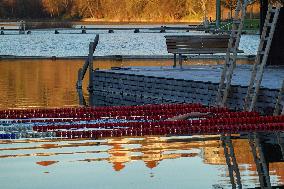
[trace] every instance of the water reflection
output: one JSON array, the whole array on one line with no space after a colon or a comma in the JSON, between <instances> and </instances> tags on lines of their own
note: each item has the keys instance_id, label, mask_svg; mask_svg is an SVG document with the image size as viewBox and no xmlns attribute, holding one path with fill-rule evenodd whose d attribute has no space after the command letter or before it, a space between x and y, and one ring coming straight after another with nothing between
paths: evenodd
<instances>
[{"instance_id":1,"label":"water reflection","mask_svg":"<svg viewBox=\"0 0 284 189\"><path fill-rule=\"evenodd\" d=\"M39 107L43 108L50 107L78 106L80 101L83 105L88 99L87 85L88 79L88 75L87 73L83 85L83 91L79 91L79 94L84 97L85 95L85 99L77 97L76 85L78 69L83 66L84 60L77 59L71 60L52 60L44 59L4 60L0 60L0 109L11 108L28 108ZM172 65L172 60L159 60L155 61L151 60L125 60L121 61L111 60L95 60L94 65L96 68L103 69L110 69L111 67L132 66L168 66ZM194 60L186 61L185 64L193 64L197 65L216 64L221 63L214 60L204 60ZM247 63L246 59L241 61L240 63Z\"/></svg>"},{"instance_id":2,"label":"water reflection","mask_svg":"<svg viewBox=\"0 0 284 189\"><path fill-rule=\"evenodd\" d=\"M47 167L52 165L49 170L58 171L58 165L63 168L66 163L76 164L76 167L84 166L85 163L103 166L105 171L111 169L104 162L111 164L113 172L121 172L125 170L131 174L136 173L130 168L137 162L143 162L145 168L152 170L156 173L151 172L152 178L155 179L154 174L160 174L160 171L171 171L170 160L174 160L183 163L186 168L193 163L199 167L207 167L208 171L213 166L221 166L225 169L218 169L214 174L218 175L219 184L215 183L211 183L214 187L233 188L254 188L258 186L269 188L273 186L284 186L284 160L282 148L283 142L279 143L275 138L275 133L266 134L257 133L252 134L213 136L172 137L158 137L130 138L115 138L98 141L72 140L59 141L55 140L50 140L16 141L16 143L9 141L2 141L0 144L0 161L9 160L14 163L20 158L23 163L28 164L32 160L39 165ZM193 171L189 168L180 170L185 174L192 175ZM209 179L206 172L202 172L202 176L205 181ZM283 133L276 133L280 136L279 141L283 139ZM191 184L187 183L188 187Z\"/></svg>"},{"instance_id":3,"label":"water reflection","mask_svg":"<svg viewBox=\"0 0 284 189\"><path fill-rule=\"evenodd\" d=\"M58 163L58 161L40 161L42 162L37 162L35 163L41 166L45 166L44 167L50 166L56 163Z\"/></svg>"}]
</instances>

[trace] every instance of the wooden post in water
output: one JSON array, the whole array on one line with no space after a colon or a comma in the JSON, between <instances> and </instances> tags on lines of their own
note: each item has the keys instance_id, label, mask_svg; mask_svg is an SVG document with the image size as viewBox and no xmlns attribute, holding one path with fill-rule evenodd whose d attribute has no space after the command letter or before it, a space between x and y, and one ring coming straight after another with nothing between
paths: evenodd
<instances>
[{"instance_id":1,"label":"wooden post in water","mask_svg":"<svg viewBox=\"0 0 284 189\"><path fill-rule=\"evenodd\" d=\"M19 30L19 34L25 34L26 25L25 21L21 20L20 23Z\"/></svg>"},{"instance_id":2,"label":"wooden post in water","mask_svg":"<svg viewBox=\"0 0 284 189\"><path fill-rule=\"evenodd\" d=\"M1 31L0 35L4 35L4 27L1 27Z\"/></svg>"},{"instance_id":3,"label":"wooden post in water","mask_svg":"<svg viewBox=\"0 0 284 189\"><path fill-rule=\"evenodd\" d=\"M87 70L89 66L89 77L90 75L89 82L89 88L88 86L89 91L92 91L93 89L93 81L92 83L93 75L93 54L98 44L99 39L99 35L96 35L96 37L94 41L89 44L89 51L88 58L86 60L84 66L83 64L83 68L80 68L78 72L78 80L76 86L77 84L77 89L82 89L82 82L87 71Z\"/></svg>"},{"instance_id":4,"label":"wooden post in water","mask_svg":"<svg viewBox=\"0 0 284 189\"><path fill-rule=\"evenodd\" d=\"M91 42L89 45L89 53L88 57L89 67L89 85L88 89L90 93L91 92L93 91L93 60L94 46L94 42Z\"/></svg>"},{"instance_id":5,"label":"wooden post in water","mask_svg":"<svg viewBox=\"0 0 284 189\"><path fill-rule=\"evenodd\" d=\"M84 106L86 106L86 101L84 97L82 89L77 89L77 93L79 98L79 105Z\"/></svg>"},{"instance_id":6,"label":"wooden post in water","mask_svg":"<svg viewBox=\"0 0 284 189\"><path fill-rule=\"evenodd\" d=\"M82 89L82 82L83 74L83 70L81 67L78 71L78 79L76 85L77 89Z\"/></svg>"},{"instance_id":7,"label":"wooden post in water","mask_svg":"<svg viewBox=\"0 0 284 189\"><path fill-rule=\"evenodd\" d=\"M221 0L216 0L216 28L219 28L220 27L221 17Z\"/></svg>"}]
</instances>

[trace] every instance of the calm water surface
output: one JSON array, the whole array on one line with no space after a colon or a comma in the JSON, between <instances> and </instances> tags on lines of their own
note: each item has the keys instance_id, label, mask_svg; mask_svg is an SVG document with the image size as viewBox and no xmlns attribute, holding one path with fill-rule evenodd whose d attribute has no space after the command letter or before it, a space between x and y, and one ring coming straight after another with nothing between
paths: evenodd
<instances>
[{"instance_id":1,"label":"calm water surface","mask_svg":"<svg viewBox=\"0 0 284 189\"><path fill-rule=\"evenodd\" d=\"M54 61L50 60L2 60L0 63L0 109L11 108L17 108L38 107L42 108L51 107L78 106L79 105L76 88L77 74L78 70L83 66L84 60L58 60ZM120 61L98 61L94 63L96 67L102 69L107 69L116 66L129 66L154 65L158 66L165 65L170 65L171 61L163 61L159 62L151 61L146 62L144 61L128 61L124 62ZM86 88L87 89L88 73L84 82L84 96L88 96Z\"/></svg>"},{"instance_id":2,"label":"calm water surface","mask_svg":"<svg viewBox=\"0 0 284 189\"><path fill-rule=\"evenodd\" d=\"M26 140L6 141L0 140L0 178L1 188L110 188L172 188L232 188L222 142L219 136L190 136L186 137L165 137L119 138L99 140ZM42 108L72 106L78 106L79 103L75 86L77 78L77 71L83 64L83 60L59 60L55 61L47 60L1 60L0 65L0 109L38 107ZM240 173L243 188L254 188L260 185L257 169L248 140L244 135L235 135L232 141ZM281 153L281 148L275 140L275 135L260 135L260 139L269 170L271 185L278 186L284 185L284 159ZM164 66L172 65L172 61L98 61L95 66L104 69L114 66L143 66L147 65ZM196 61L195 64L214 63L212 62ZM88 83L84 83L85 90ZM84 90L84 96L88 92Z\"/></svg>"},{"instance_id":3,"label":"calm water surface","mask_svg":"<svg viewBox=\"0 0 284 189\"><path fill-rule=\"evenodd\" d=\"M160 137L126 138L107 139L98 141L90 140L63 141L49 140L0 141L0 166L1 170L0 175L1 188L96 188L112 188L116 186L120 188L216 188L231 188L228 169L224 152L219 136L196 136L192 137ZM255 162L247 139L233 139L232 143L234 147L235 155L238 165L240 171L241 181L244 188L254 188L259 185L259 179ZM278 161L274 159L268 163L271 184L275 186L284 185L284 166L283 159L278 159Z\"/></svg>"},{"instance_id":4,"label":"calm water surface","mask_svg":"<svg viewBox=\"0 0 284 189\"><path fill-rule=\"evenodd\" d=\"M32 60L26 59L24 60L0 60L0 109L13 108L17 108L38 107L42 108L53 107L78 106L79 102L76 89L77 73L79 69L83 66L84 60L58 60L54 61L50 60ZM128 66L172 66L172 60L154 61L116 61L106 60L104 61L94 61L94 67L101 69L110 69L111 67ZM184 65L188 65L193 64L198 65L211 64L209 65L220 63L213 60L193 60L184 62ZM85 97L88 98L87 85L88 79L88 75L87 73L84 81L83 92ZM240 63L248 63L245 61L240 61Z\"/></svg>"}]
</instances>

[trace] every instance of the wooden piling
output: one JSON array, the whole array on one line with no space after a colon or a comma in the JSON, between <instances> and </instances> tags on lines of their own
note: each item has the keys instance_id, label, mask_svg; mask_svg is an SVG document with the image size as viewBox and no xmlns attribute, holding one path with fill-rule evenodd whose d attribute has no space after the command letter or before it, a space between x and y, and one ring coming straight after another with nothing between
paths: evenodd
<instances>
[{"instance_id":1,"label":"wooden piling","mask_svg":"<svg viewBox=\"0 0 284 189\"><path fill-rule=\"evenodd\" d=\"M161 26L160 34L161 33L165 33L166 31L166 26Z\"/></svg>"},{"instance_id":2,"label":"wooden piling","mask_svg":"<svg viewBox=\"0 0 284 189\"><path fill-rule=\"evenodd\" d=\"M78 71L78 80L76 86L78 90L81 89L82 89L82 82L83 70L81 67Z\"/></svg>"},{"instance_id":3,"label":"wooden piling","mask_svg":"<svg viewBox=\"0 0 284 189\"><path fill-rule=\"evenodd\" d=\"M78 80L76 86L77 84L77 89L82 89L82 82L87 71L87 70L89 66L89 83L88 90L91 92L93 89L93 83L92 79L94 75L93 64L93 54L98 44L99 39L99 35L96 35L96 37L94 41L89 44L89 51L88 58L86 60L84 66L83 64L83 68L80 68L78 72Z\"/></svg>"},{"instance_id":4,"label":"wooden piling","mask_svg":"<svg viewBox=\"0 0 284 189\"><path fill-rule=\"evenodd\" d=\"M93 91L93 74L94 76L93 71L93 58L94 46L94 42L91 42L89 46L89 53L88 57L89 67L89 85L88 89L90 92Z\"/></svg>"},{"instance_id":5,"label":"wooden piling","mask_svg":"<svg viewBox=\"0 0 284 189\"><path fill-rule=\"evenodd\" d=\"M26 26L26 25L25 21L21 20L20 22L19 29L19 34L25 34Z\"/></svg>"}]
</instances>

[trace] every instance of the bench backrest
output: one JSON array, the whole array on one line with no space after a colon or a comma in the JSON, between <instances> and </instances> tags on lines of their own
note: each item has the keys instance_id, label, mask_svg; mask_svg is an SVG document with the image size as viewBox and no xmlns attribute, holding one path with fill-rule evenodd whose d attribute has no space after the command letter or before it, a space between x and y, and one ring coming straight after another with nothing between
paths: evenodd
<instances>
[{"instance_id":1,"label":"bench backrest","mask_svg":"<svg viewBox=\"0 0 284 189\"><path fill-rule=\"evenodd\" d=\"M216 53L224 53L227 51L229 39L231 37L228 35L204 35L180 36L174 35L176 36L171 35L173 36L165 36L166 39L167 49L169 53L176 53L174 54L182 53L180 54L189 53L207 54Z\"/></svg>"}]
</instances>

